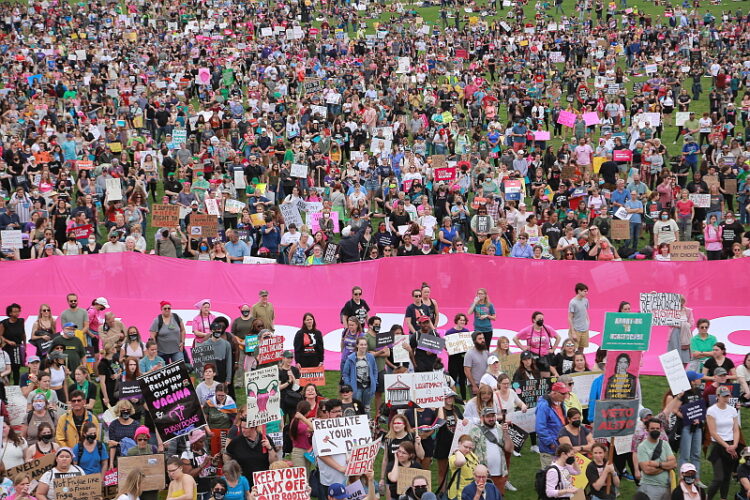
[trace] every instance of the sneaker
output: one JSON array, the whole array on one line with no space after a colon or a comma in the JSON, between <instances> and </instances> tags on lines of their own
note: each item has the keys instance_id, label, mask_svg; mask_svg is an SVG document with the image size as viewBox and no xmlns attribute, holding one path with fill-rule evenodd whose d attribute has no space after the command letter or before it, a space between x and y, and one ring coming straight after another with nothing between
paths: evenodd
<instances>
[{"instance_id":1,"label":"sneaker","mask_svg":"<svg viewBox=\"0 0 750 500\"><path fill-rule=\"evenodd\" d=\"M534 446L531 446L530 450L535 453L540 453L539 447L536 445L532 445Z\"/></svg>"},{"instance_id":2,"label":"sneaker","mask_svg":"<svg viewBox=\"0 0 750 500\"><path fill-rule=\"evenodd\" d=\"M517 457L521 457L522 455L521 453L514 450L513 452L513 456Z\"/></svg>"},{"instance_id":3,"label":"sneaker","mask_svg":"<svg viewBox=\"0 0 750 500\"><path fill-rule=\"evenodd\" d=\"M517 492L517 488L513 486L510 482L507 482L505 486L506 490L513 492Z\"/></svg>"},{"instance_id":4,"label":"sneaker","mask_svg":"<svg viewBox=\"0 0 750 500\"><path fill-rule=\"evenodd\" d=\"M701 489L707 489L707 487L702 481L698 481L696 484L697 487Z\"/></svg>"},{"instance_id":5,"label":"sneaker","mask_svg":"<svg viewBox=\"0 0 750 500\"><path fill-rule=\"evenodd\" d=\"M623 478L627 480L632 481L634 480L634 477L629 472L625 472L620 476Z\"/></svg>"}]
</instances>

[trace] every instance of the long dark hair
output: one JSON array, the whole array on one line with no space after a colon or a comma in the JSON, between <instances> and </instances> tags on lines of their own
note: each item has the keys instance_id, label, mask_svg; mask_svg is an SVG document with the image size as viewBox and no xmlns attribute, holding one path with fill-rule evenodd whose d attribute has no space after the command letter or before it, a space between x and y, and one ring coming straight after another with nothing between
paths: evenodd
<instances>
[{"instance_id":1,"label":"long dark hair","mask_svg":"<svg viewBox=\"0 0 750 500\"><path fill-rule=\"evenodd\" d=\"M311 406L308 401L302 400L297 404L296 409L296 413L299 413L305 415L310 412ZM292 438L295 439L298 437L298 428L300 419L295 416L290 424L290 428L289 431Z\"/></svg>"},{"instance_id":2,"label":"long dark hair","mask_svg":"<svg viewBox=\"0 0 750 500\"><path fill-rule=\"evenodd\" d=\"M312 328L310 331L312 332L317 330L317 324L315 318L313 314L309 312L307 312L303 314L302 323L301 329L305 331L306 331L305 320L306 320L308 316L312 318L313 322Z\"/></svg>"}]
</instances>

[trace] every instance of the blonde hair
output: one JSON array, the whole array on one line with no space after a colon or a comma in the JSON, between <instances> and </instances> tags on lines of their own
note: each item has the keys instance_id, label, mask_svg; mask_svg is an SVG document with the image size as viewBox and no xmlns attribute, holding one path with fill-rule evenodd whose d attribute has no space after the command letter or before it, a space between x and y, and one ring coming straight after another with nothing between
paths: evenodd
<instances>
[{"instance_id":1,"label":"blonde hair","mask_svg":"<svg viewBox=\"0 0 750 500\"><path fill-rule=\"evenodd\" d=\"M120 495L125 494L131 495L134 498L138 498L142 492L142 481L145 475L139 468L137 468L130 471L124 482L121 482L118 491Z\"/></svg>"},{"instance_id":2,"label":"blonde hair","mask_svg":"<svg viewBox=\"0 0 750 500\"><path fill-rule=\"evenodd\" d=\"M389 429L386 435L386 438L391 439L397 438L395 434L391 428L391 424L397 419L403 420L404 425L404 429L407 434L412 434L413 431L409 422L405 415L397 414L391 418L391 420L389 423Z\"/></svg>"},{"instance_id":3,"label":"blonde hair","mask_svg":"<svg viewBox=\"0 0 750 500\"><path fill-rule=\"evenodd\" d=\"M131 402L127 400L120 400L115 406L113 412L119 417L121 412L124 410L129 410L132 414L135 410Z\"/></svg>"}]
</instances>

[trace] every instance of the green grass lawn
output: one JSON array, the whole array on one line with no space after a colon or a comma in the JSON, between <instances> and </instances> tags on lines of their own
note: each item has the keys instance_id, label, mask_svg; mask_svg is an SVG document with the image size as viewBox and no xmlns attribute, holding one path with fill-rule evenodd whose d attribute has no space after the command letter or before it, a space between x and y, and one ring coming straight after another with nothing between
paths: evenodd
<instances>
[{"instance_id":1,"label":"green grass lawn","mask_svg":"<svg viewBox=\"0 0 750 500\"><path fill-rule=\"evenodd\" d=\"M520 457L512 457L511 466L510 481L518 488L519 492L507 492L505 498L513 500L535 500L537 497L533 489L534 476L539 467L539 456L529 450L530 443L528 439ZM662 398L668 390L667 380L662 376L645 376L640 379L643 392L643 405L658 413L662 407ZM340 373L336 371L326 371L326 385L320 388L322 395L328 398L338 397L338 382ZM636 490L635 485L632 481L622 480L621 487L622 499L630 499ZM705 484L709 483L712 477L712 471L711 464L704 458L702 462L702 479ZM748 423L747 412L744 412L743 435L750 435L750 423ZM433 486L437 485L437 464L433 461ZM377 479L380 470L382 453L376 463L375 470ZM245 402L244 396L238 392L238 405ZM737 487L733 485L730 491L730 498L733 498Z\"/></svg>"}]
</instances>

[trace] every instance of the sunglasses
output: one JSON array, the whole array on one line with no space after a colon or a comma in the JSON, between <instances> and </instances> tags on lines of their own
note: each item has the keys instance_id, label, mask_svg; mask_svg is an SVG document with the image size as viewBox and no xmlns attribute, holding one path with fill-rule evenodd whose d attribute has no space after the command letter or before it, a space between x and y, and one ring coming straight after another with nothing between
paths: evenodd
<instances>
[{"instance_id":1,"label":"sunglasses","mask_svg":"<svg viewBox=\"0 0 750 500\"><path fill-rule=\"evenodd\" d=\"M137 441L142 442L147 442L148 440L148 438L137 438Z\"/></svg>"}]
</instances>

